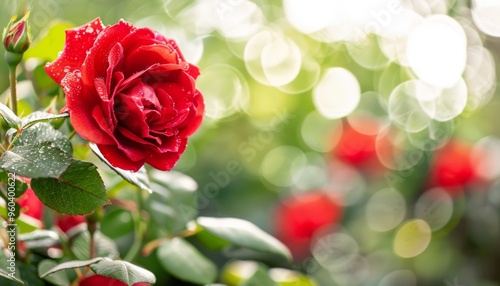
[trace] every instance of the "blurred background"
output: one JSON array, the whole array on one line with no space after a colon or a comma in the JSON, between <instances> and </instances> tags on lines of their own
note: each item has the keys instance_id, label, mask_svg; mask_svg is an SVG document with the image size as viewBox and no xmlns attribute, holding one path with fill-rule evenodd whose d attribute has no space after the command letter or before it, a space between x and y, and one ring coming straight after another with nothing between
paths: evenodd
<instances>
[{"instance_id":1,"label":"blurred background","mask_svg":"<svg viewBox=\"0 0 500 286\"><path fill-rule=\"evenodd\" d=\"M500 124L498 120L497 61L500 54L500 3L496 0L254 0L201 0L195 1L151 0L47 0L28 1L31 8L30 22L35 39L51 31L53 39L34 43L26 55L25 67L38 86L21 80L21 91L27 99L31 93L52 92L57 88L43 73L43 62L55 59L63 44L62 31L100 17L105 25L113 24L122 18L138 26L148 26L178 41L188 61L198 65L202 73L197 82L206 100L206 116L202 127L193 137L187 150L175 169L193 177L199 184L198 209L202 215L245 218L276 236L291 248L296 260L290 267L315 279L318 285L500 285ZM19 11L20 2L3 0L0 4L0 27ZM0 64L0 94L8 88L7 65ZM225 271L242 273L252 265L233 263ZM48 50L53 54L48 58L38 58L37 54L46 55ZM24 102L25 111L37 107Z\"/></svg>"}]
</instances>

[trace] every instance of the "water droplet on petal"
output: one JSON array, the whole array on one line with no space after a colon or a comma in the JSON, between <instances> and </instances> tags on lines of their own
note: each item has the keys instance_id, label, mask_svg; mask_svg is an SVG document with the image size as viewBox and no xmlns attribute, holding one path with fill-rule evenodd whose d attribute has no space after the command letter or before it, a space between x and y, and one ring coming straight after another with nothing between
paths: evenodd
<instances>
[{"instance_id":1,"label":"water droplet on petal","mask_svg":"<svg viewBox=\"0 0 500 286\"><path fill-rule=\"evenodd\" d=\"M65 66L63 70L65 73L69 72L70 71L70 67L69 66Z\"/></svg>"},{"instance_id":2,"label":"water droplet on petal","mask_svg":"<svg viewBox=\"0 0 500 286\"><path fill-rule=\"evenodd\" d=\"M94 29L90 26L89 25L85 31L88 33L93 33L94 31Z\"/></svg>"},{"instance_id":3,"label":"water droplet on petal","mask_svg":"<svg viewBox=\"0 0 500 286\"><path fill-rule=\"evenodd\" d=\"M74 73L77 77L81 78L81 71L79 70L75 70Z\"/></svg>"}]
</instances>

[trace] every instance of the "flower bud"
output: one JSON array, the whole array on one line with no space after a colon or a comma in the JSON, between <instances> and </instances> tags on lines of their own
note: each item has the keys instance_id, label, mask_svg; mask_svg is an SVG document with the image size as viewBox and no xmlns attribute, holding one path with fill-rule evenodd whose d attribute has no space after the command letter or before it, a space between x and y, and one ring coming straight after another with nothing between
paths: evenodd
<instances>
[{"instance_id":1,"label":"flower bud","mask_svg":"<svg viewBox=\"0 0 500 286\"><path fill-rule=\"evenodd\" d=\"M31 33L30 28L28 24L29 12L27 12L23 18L16 22L16 16L12 17L10 21L3 31L3 35L2 39L4 46L6 50L6 59L9 65L17 65L21 61L22 55L29 47L31 42Z\"/></svg>"}]
</instances>

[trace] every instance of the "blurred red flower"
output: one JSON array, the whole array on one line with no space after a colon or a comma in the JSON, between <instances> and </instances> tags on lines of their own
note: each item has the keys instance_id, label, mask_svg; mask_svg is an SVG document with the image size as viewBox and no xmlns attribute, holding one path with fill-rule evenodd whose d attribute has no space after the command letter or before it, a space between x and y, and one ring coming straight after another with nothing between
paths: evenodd
<instances>
[{"instance_id":1,"label":"blurred red flower","mask_svg":"<svg viewBox=\"0 0 500 286\"><path fill-rule=\"evenodd\" d=\"M314 191L290 196L281 201L276 210L274 219L276 235L284 244L288 246L296 258L303 258L310 252L310 244L315 233L324 227L331 226L337 223L341 218L343 210L338 200L321 191Z\"/></svg>"},{"instance_id":2,"label":"blurred red flower","mask_svg":"<svg viewBox=\"0 0 500 286\"><path fill-rule=\"evenodd\" d=\"M44 206L42 202L40 201L31 188L28 188L28 189L24 194L19 197L17 201L20 206L21 210L21 213L23 213L28 216L29 216L38 220L42 220L43 215L44 211Z\"/></svg>"}]
</instances>

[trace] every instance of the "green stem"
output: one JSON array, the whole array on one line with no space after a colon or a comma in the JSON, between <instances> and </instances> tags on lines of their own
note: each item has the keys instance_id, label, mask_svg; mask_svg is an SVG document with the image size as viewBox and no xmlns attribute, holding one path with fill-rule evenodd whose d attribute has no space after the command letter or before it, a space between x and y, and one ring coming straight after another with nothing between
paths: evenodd
<instances>
[{"instance_id":1,"label":"green stem","mask_svg":"<svg viewBox=\"0 0 500 286\"><path fill-rule=\"evenodd\" d=\"M18 66L10 66L10 77L11 97L11 108L14 114L17 115L18 111L17 110L17 97L16 78L16 67Z\"/></svg>"},{"instance_id":2,"label":"green stem","mask_svg":"<svg viewBox=\"0 0 500 286\"><path fill-rule=\"evenodd\" d=\"M137 192L138 196L138 208L137 212L132 214L134 222L134 240L131 247L127 253L124 258L125 261L133 261L139 253L141 249L142 243L143 241L145 228L143 226L141 214L143 209L143 203L142 190L138 188Z\"/></svg>"}]
</instances>

